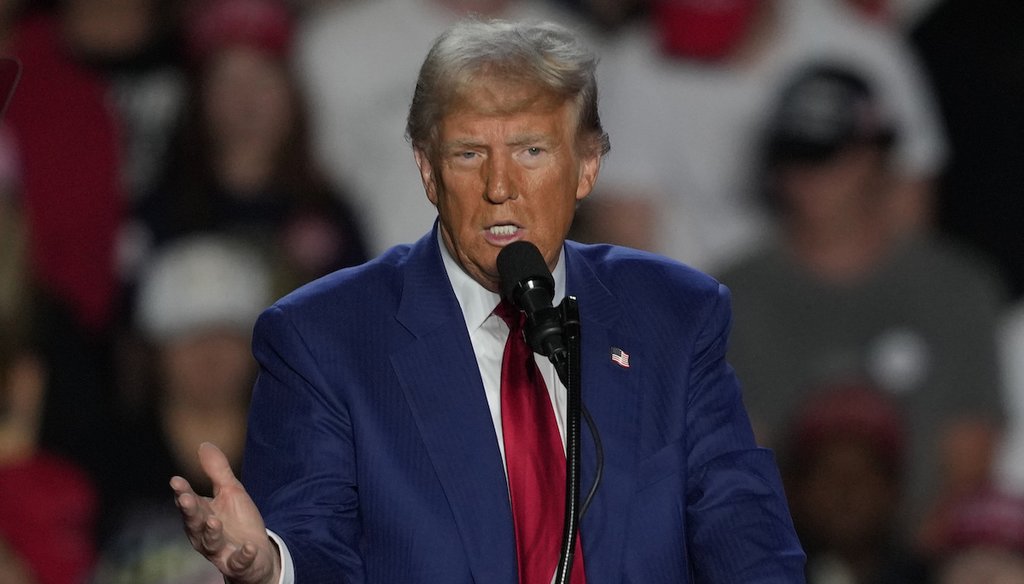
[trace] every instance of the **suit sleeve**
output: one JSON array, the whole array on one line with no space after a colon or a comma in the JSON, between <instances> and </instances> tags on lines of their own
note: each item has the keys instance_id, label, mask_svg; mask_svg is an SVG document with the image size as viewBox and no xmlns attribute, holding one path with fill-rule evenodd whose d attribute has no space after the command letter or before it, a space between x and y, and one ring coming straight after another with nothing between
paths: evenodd
<instances>
[{"instance_id":1,"label":"suit sleeve","mask_svg":"<svg viewBox=\"0 0 1024 584\"><path fill-rule=\"evenodd\" d=\"M294 562L295 582L327 582L360 583L365 581L364 565L358 549L360 534L355 456L349 413L338 393L327 387L314 356L299 331L279 307L271 307L255 324L253 349L260 368L252 398L242 480L264 517L267 526L285 542Z\"/></svg>"},{"instance_id":2,"label":"suit sleeve","mask_svg":"<svg viewBox=\"0 0 1024 584\"><path fill-rule=\"evenodd\" d=\"M772 452L756 446L748 418L743 406L738 381L725 358L731 315L728 289L719 285L717 299L696 342L695 355L690 372L687 418L688 465L687 496L687 538L691 563L697 583L804 583L804 555L794 530Z\"/></svg>"}]
</instances>

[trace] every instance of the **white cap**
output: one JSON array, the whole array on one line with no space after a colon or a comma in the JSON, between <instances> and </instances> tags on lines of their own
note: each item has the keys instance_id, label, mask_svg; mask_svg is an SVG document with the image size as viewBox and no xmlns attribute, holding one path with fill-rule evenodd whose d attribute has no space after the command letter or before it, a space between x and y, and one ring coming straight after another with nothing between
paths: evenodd
<instances>
[{"instance_id":1,"label":"white cap","mask_svg":"<svg viewBox=\"0 0 1024 584\"><path fill-rule=\"evenodd\" d=\"M256 249L241 242L224 236L203 235L190 237L158 249L152 262L143 269L138 293L136 318L140 330L153 340L161 341L211 328L227 328L250 334L257 315L271 302L271 276L267 263Z\"/></svg>"}]
</instances>

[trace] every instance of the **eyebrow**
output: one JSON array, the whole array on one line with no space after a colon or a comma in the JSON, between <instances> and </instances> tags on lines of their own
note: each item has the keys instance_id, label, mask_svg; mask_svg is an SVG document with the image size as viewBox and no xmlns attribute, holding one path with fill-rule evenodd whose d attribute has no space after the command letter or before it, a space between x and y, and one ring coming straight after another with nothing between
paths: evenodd
<instances>
[{"instance_id":1,"label":"eyebrow","mask_svg":"<svg viewBox=\"0 0 1024 584\"><path fill-rule=\"evenodd\" d=\"M447 152L451 152L466 149L479 148L485 146L484 142L470 139L458 139L443 143L441 146L442 151Z\"/></svg>"},{"instance_id":2,"label":"eyebrow","mask_svg":"<svg viewBox=\"0 0 1024 584\"><path fill-rule=\"evenodd\" d=\"M523 146L529 144L536 144L538 143L546 145L550 144L552 141L549 135L542 133L536 133L532 134L525 134L513 136L506 144L510 146Z\"/></svg>"},{"instance_id":3,"label":"eyebrow","mask_svg":"<svg viewBox=\"0 0 1024 584\"><path fill-rule=\"evenodd\" d=\"M531 133L525 134L513 135L505 144L506 146L519 147L531 144L540 144L546 146L550 145L553 141L550 136L544 133ZM460 138L446 142L441 145L441 151L447 153L457 152L466 149L486 148L486 142L470 138Z\"/></svg>"}]
</instances>

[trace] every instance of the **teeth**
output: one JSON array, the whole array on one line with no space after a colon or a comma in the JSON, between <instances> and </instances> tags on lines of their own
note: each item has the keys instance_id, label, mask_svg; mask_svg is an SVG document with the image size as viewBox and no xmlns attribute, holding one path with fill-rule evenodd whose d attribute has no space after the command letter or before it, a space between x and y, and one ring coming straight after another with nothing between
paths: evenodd
<instances>
[{"instance_id":1,"label":"teeth","mask_svg":"<svg viewBox=\"0 0 1024 584\"><path fill-rule=\"evenodd\" d=\"M519 228L513 225L498 225L490 227L490 231L493 235L500 236L509 236L515 234Z\"/></svg>"}]
</instances>

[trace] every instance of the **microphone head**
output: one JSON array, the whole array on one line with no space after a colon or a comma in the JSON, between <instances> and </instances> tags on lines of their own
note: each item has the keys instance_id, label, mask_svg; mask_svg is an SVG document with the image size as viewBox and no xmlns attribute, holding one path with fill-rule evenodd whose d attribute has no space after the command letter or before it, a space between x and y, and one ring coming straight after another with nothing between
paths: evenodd
<instances>
[{"instance_id":1,"label":"microphone head","mask_svg":"<svg viewBox=\"0 0 1024 584\"><path fill-rule=\"evenodd\" d=\"M546 288L549 306L554 294L554 280L538 248L530 242L521 240L505 246L499 253L497 257L497 267L501 280L502 296L522 308L519 299L523 291L518 289L525 286Z\"/></svg>"}]
</instances>

